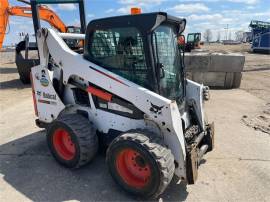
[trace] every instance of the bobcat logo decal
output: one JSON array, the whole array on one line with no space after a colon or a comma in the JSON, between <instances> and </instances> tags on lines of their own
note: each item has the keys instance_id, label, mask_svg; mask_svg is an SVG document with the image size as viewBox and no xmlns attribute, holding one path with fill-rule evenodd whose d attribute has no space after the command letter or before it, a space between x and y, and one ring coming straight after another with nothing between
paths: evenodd
<instances>
[{"instance_id":1,"label":"bobcat logo decal","mask_svg":"<svg viewBox=\"0 0 270 202\"><path fill-rule=\"evenodd\" d=\"M152 103L151 102L151 106L149 110L154 113L157 114L161 114L161 111L164 106L159 106L155 105Z\"/></svg>"}]
</instances>

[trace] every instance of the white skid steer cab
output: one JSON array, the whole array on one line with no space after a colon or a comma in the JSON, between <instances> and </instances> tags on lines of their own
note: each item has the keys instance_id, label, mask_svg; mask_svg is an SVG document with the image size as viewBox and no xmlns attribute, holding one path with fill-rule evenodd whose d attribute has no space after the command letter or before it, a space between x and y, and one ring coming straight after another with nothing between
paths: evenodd
<instances>
[{"instance_id":1,"label":"white skid steer cab","mask_svg":"<svg viewBox=\"0 0 270 202\"><path fill-rule=\"evenodd\" d=\"M113 178L126 192L148 198L156 198L164 191L171 181L174 175L190 184L194 184L196 180L198 167L203 155L213 149L214 130L212 124L207 124L202 104L207 97L207 87L186 79L183 60L183 53L177 42L185 28L186 20L170 16L162 12L143 14L120 16L94 20L87 24L86 34L68 34L58 33L52 29L38 28L36 34L40 60L40 65L33 67L31 73L34 105L37 117L36 123L40 127L46 128L48 145L56 161L68 168L77 168L90 162L95 156L100 145L107 145L106 161ZM84 40L84 49L82 54L75 52L68 47L63 38Z\"/></svg>"}]
</instances>

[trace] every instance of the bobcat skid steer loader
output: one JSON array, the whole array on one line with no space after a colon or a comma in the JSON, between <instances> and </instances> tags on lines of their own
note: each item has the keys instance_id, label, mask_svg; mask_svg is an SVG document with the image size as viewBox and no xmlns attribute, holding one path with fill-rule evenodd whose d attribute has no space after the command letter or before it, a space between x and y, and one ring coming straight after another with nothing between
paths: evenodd
<instances>
[{"instance_id":1,"label":"bobcat skid steer loader","mask_svg":"<svg viewBox=\"0 0 270 202\"><path fill-rule=\"evenodd\" d=\"M207 123L204 113L203 104L208 95L207 87L186 79L183 60L183 52L178 48L177 39L185 29L186 21L160 12L134 15L120 16L94 20L89 23L86 30L86 34L76 34L58 33L51 29L39 28L36 34L40 58L40 65L33 67L31 71L31 75L34 104L37 118L36 122L38 126L46 128L48 145L57 162L69 168L77 168L86 164L92 160L96 154L100 143L108 145L106 156L106 161L113 179L125 190L130 193L148 198L156 198L166 189L174 175L190 184L195 183L199 163L204 154L212 150L214 134L213 125ZM84 40L84 53L80 54L72 51L62 38ZM49 60L53 62L48 66Z\"/></svg>"}]
</instances>

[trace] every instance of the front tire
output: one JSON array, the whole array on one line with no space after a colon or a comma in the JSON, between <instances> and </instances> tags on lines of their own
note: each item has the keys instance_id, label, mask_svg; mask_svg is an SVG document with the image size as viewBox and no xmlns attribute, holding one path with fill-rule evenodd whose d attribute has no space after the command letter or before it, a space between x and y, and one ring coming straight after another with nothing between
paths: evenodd
<instances>
[{"instance_id":1,"label":"front tire","mask_svg":"<svg viewBox=\"0 0 270 202\"><path fill-rule=\"evenodd\" d=\"M97 152L98 148L98 141L96 133L93 127L90 122L86 118L81 115L77 114L66 114L53 121L47 131L47 140L49 148L56 161L62 165L69 168L78 168L86 164L92 160L95 156Z\"/></svg>"},{"instance_id":2,"label":"front tire","mask_svg":"<svg viewBox=\"0 0 270 202\"><path fill-rule=\"evenodd\" d=\"M146 131L133 131L121 135L114 140L110 145L107 151L106 160L111 174L114 180L126 191L132 194L146 198L156 198L164 191L169 184L174 174L175 167L174 162L174 158L170 150L163 145L162 140L153 134Z\"/></svg>"}]
</instances>

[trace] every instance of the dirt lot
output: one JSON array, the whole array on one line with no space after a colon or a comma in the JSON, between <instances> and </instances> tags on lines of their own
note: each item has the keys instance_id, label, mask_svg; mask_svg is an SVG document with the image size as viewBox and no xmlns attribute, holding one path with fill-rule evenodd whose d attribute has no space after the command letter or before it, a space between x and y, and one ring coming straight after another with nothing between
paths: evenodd
<instances>
[{"instance_id":1,"label":"dirt lot","mask_svg":"<svg viewBox=\"0 0 270 202\"><path fill-rule=\"evenodd\" d=\"M199 171L199 177L196 185L185 186L183 183L179 184L172 183L159 200L166 201L270 201L270 136L268 132L270 121L270 66L269 55L258 55L247 53L248 46L228 46L212 45L204 47L211 50L218 50L240 52L246 55L246 61L241 88L230 90L211 90L211 98L206 107L209 119L215 121L216 129L216 147L214 151L206 155ZM58 165L51 156L46 145L45 132L35 126L31 90L30 86L24 85L18 80L18 76L14 61L14 54L0 52L0 160L0 201L60 201L67 200L90 201L129 201L134 200L115 185L110 176L107 169L104 156L100 154L93 163L78 170L68 170Z\"/></svg>"}]
</instances>

